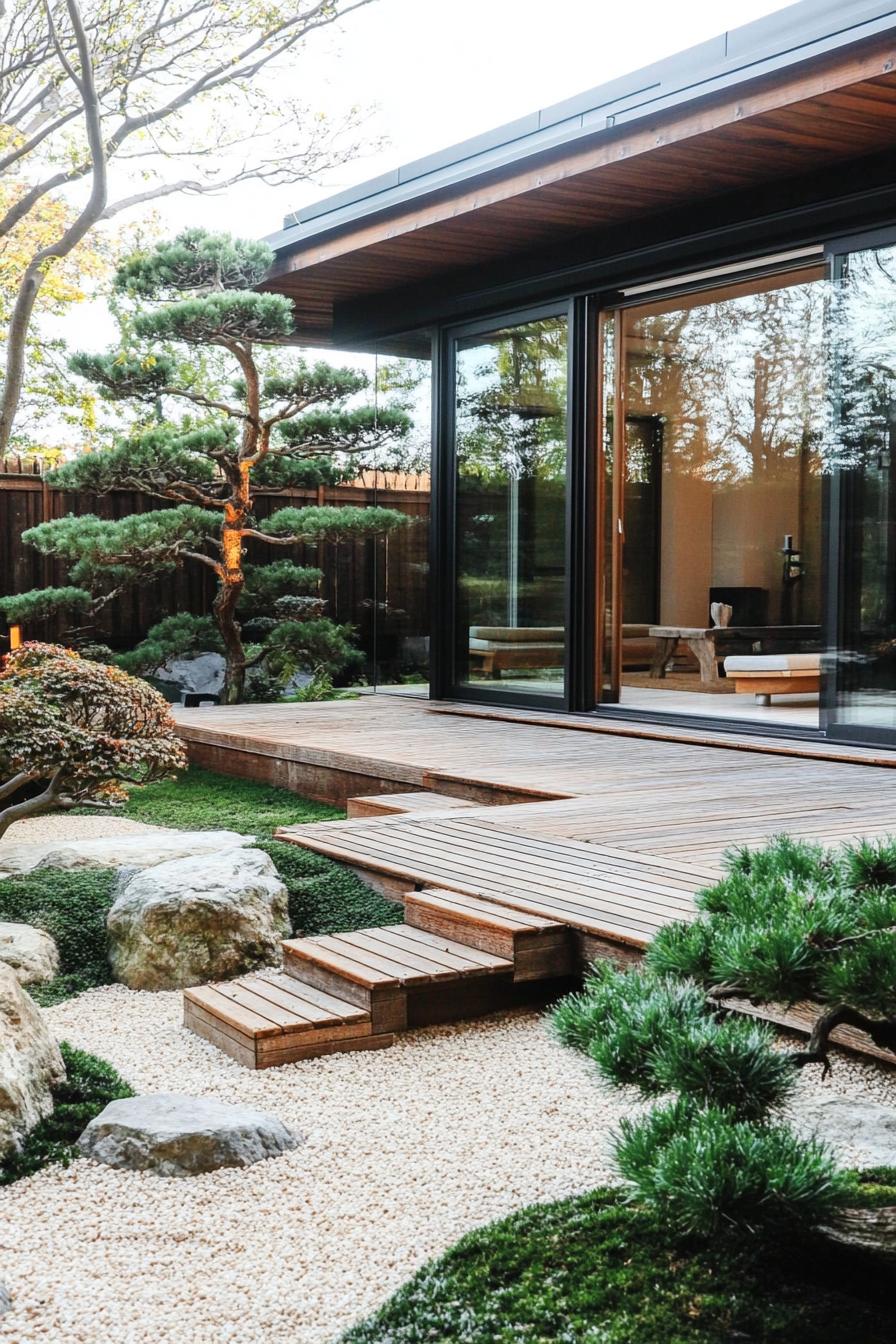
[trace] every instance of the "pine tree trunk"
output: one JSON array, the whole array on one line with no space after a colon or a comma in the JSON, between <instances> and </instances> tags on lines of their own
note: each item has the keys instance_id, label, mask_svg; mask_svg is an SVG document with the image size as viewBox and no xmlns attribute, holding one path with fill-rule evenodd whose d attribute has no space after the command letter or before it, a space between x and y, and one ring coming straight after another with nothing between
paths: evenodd
<instances>
[{"instance_id":1,"label":"pine tree trunk","mask_svg":"<svg viewBox=\"0 0 896 1344\"><path fill-rule=\"evenodd\" d=\"M243 472L240 493L243 497L226 505L221 540L222 563L218 590L212 606L212 613L224 645L226 663L224 693L224 704L239 704L244 697L246 673L245 656L236 609L244 585L243 562L243 532L248 512L248 472Z\"/></svg>"}]
</instances>

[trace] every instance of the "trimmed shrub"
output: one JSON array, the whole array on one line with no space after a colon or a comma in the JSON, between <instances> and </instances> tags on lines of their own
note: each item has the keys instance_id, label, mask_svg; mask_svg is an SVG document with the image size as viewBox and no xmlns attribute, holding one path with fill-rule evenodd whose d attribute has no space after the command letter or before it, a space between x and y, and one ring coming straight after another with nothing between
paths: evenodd
<instances>
[{"instance_id":1,"label":"trimmed shrub","mask_svg":"<svg viewBox=\"0 0 896 1344\"><path fill-rule=\"evenodd\" d=\"M702 1109L681 1098L675 1103L636 1120L623 1119L615 1151L620 1173L634 1185L641 1200L657 1211L673 1232L681 1236L711 1236L730 1227L775 1229L814 1224L831 1215L843 1203L850 1185L845 1175L837 1172L833 1157L819 1142L799 1140L788 1127L736 1121L731 1112L714 1106Z\"/></svg>"}]
</instances>

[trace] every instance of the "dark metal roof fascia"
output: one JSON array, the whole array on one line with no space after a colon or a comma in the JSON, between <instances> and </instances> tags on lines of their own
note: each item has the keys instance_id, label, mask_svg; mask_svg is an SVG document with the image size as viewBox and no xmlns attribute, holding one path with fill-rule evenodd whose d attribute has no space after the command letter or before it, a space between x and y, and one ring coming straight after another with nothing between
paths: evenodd
<instances>
[{"instance_id":1,"label":"dark metal roof fascia","mask_svg":"<svg viewBox=\"0 0 896 1344\"><path fill-rule=\"evenodd\" d=\"M845 3L841 0L802 0L798 3L568 100L411 163L288 215L282 230L266 238L275 251L283 251L319 236L437 193L526 159L597 137L609 130L829 53L896 28L896 8L891 4Z\"/></svg>"}]
</instances>

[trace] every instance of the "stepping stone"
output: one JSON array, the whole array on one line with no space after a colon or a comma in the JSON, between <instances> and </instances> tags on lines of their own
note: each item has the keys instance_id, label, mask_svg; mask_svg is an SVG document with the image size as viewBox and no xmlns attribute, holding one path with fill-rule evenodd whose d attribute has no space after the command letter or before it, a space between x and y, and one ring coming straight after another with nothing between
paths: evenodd
<instances>
[{"instance_id":1,"label":"stepping stone","mask_svg":"<svg viewBox=\"0 0 896 1344\"><path fill-rule=\"evenodd\" d=\"M191 1176L227 1167L245 1167L296 1148L302 1140L290 1132L277 1118L250 1107L172 1093L160 1093L113 1101L90 1122L78 1141L81 1152L111 1167L128 1170L151 1171L163 1177Z\"/></svg>"}]
</instances>

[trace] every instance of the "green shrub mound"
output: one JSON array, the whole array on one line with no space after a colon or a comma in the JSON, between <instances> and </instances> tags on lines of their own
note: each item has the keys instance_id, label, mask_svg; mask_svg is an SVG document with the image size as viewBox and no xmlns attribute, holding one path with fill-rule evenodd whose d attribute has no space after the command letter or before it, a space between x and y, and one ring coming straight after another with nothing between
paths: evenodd
<instances>
[{"instance_id":1,"label":"green shrub mound","mask_svg":"<svg viewBox=\"0 0 896 1344\"><path fill-rule=\"evenodd\" d=\"M134 1092L108 1063L63 1042L60 1046L68 1077L53 1091L54 1111L29 1133L21 1151L0 1165L0 1186L33 1174L53 1162L67 1165L78 1155L77 1140L90 1120L114 1100L133 1096Z\"/></svg>"},{"instance_id":2,"label":"green shrub mound","mask_svg":"<svg viewBox=\"0 0 896 1344\"><path fill-rule=\"evenodd\" d=\"M882 1344L893 1339L896 1319L889 1311L854 1300L838 1288L843 1278L818 1274L818 1247L808 1244L801 1249L777 1240L723 1238L709 1245L674 1242L658 1217L628 1204L618 1192L600 1190L558 1203L532 1207L468 1234L445 1255L425 1266L371 1318L346 1332L341 1344L606 1344L760 1344Z\"/></svg>"},{"instance_id":3,"label":"green shrub mound","mask_svg":"<svg viewBox=\"0 0 896 1344\"><path fill-rule=\"evenodd\" d=\"M737 849L727 854L724 880L696 896L699 918L692 925L674 924L659 932L649 950L646 963L659 974L689 978L708 988L717 986L764 1001L814 1000L825 1006L847 1005L853 1013L885 1018L896 1015L896 839L858 841L834 852L780 835L761 850Z\"/></svg>"},{"instance_id":4,"label":"green shrub mound","mask_svg":"<svg viewBox=\"0 0 896 1344\"><path fill-rule=\"evenodd\" d=\"M43 929L53 937L59 950L60 968L58 976L50 982L28 986L28 991L38 1003L47 1006L90 988L110 983L112 977L107 954L106 918L111 905L116 873L112 870L66 870L46 868L0 880L0 921L24 923Z\"/></svg>"},{"instance_id":5,"label":"green shrub mound","mask_svg":"<svg viewBox=\"0 0 896 1344\"><path fill-rule=\"evenodd\" d=\"M865 1030L877 1044L896 1051L896 839L862 840L835 851L780 835L758 850L730 850L723 880L696 895L697 919L673 923L658 932L638 970L595 968L582 993L568 997L553 1011L553 1030L564 1044L590 1055L602 1075L616 1086L635 1086L645 1097L675 1099L642 1119L623 1122L615 1143L617 1167L644 1205L660 1214L677 1234L709 1237L730 1226L749 1232L819 1224L846 1201L848 1183L823 1145L798 1139L779 1119L802 1067L818 1063L829 1069L829 1035L841 1023ZM728 996L748 997L756 1003L810 999L820 1004L807 1048L789 1052L779 1048L772 1028L725 1012Z\"/></svg>"},{"instance_id":6,"label":"green shrub mound","mask_svg":"<svg viewBox=\"0 0 896 1344\"><path fill-rule=\"evenodd\" d=\"M818 1224L835 1213L845 1202L850 1186L845 1175L837 1171L832 1157L819 1142L800 1140L787 1126L734 1120L731 1113L715 1106L701 1110L682 1098L637 1120L622 1119L615 1156L620 1174L634 1186L640 1198L663 1218L665 1224L675 1235L710 1237L730 1227L785 1231L801 1224Z\"/></svg>"}]
</instances>

